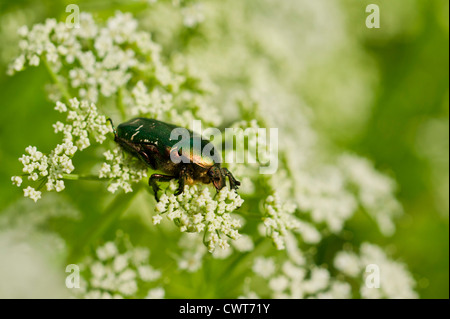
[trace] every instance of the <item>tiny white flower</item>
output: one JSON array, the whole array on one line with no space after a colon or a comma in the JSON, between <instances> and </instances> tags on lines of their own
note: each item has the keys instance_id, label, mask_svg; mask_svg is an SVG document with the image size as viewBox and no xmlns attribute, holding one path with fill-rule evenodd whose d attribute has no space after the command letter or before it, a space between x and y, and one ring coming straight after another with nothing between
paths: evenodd
<instances>
[{"instance_id":1,"label":"tiny white flower","mask_svg":"<svg viewBox=\"0 0 450 319\"><path fill-rule=\"evenodd\" d=\"M275 264L273 259L271 258L257 257L254 262L253 265L252 269L254 273L259 275L264 278L269 278L275 271Z\"/></svg>"},{"instance_id":2,"label":"tiny white flower","mask_svg":"<svg viewBox=\"0 0 450 319\"><path fill-rule=\"evenodd\" d=\"M56 192L59 192L65 189L64 181L62 180L57 180L56 183L55 188Z\"/></svg>"},{"instance_id":3,"label":"tiny white flower","mask_svg":"<svg viewBox=\"0 0 450 319\"><path fill-rule=\"evenodd\" d=\"M334 264L337 269L341 271L345 274L352 277L356 277L361 271L361 266L359 258L356 254L350 252L340 251L336 256L334 260Z\"/></svg>"},{"instance_id":4,"label":"tiny white flower","mask_svg":"<svg viewBox=\"0 0 450 319\"><path fill-rule=\"evenodd\" d=\"M20 27L17 32L21 37L24 37L28 35L29 31L28 27L25 25L24 25Z\"/></svg>"},{"instance_id":5,"label":"tiny white flower","mask_svg":"<svg viewBox=\"0 0 450 319\"><path fill-rule=\"evenodd\" d=\"M33 202L37 202L37 200L41 198L41 193L40 191L36 191L33 187L29 186L22 191L24 191L24 195L25 197L29 197L31 199L35 201Z\"/></svg>"},{"instance_id":6,"label":"tiny white flower","mask_svg":"<svg viewBox=\"0 0 450 319\"><path fill-rule=\"evenodd\" d=\"M159 224L162 219L162 217L159 213L158 215L156 215L152 217L153 221L154 226L155 225Z\"/></svg>"},{"instance_id":7,"label":"tiny white flower","mask_svg":"<svg viewBox=\"0 0 450 319\"><path fill-rule=\"evenodd\" d=\"M14 61L13 65L13 69L16 71L21 71L23 69L25 62L25 57L22 55L21 55Z\"/></svg>"},{"instance_id":8,"label":"tiny white flower","mask_svg":"<svg viewBox=\"0 0 450 319\"><path fill-rule=\"evenodd\" d=\"M281 275L271 279L269 282L269 286L273 291L277 292L281 292L285 290L288 286L289 285L289 281L285 276Z\"/></svg>"},{"instance_id":9,"label":"tiny white flower","mask_svg":"<svg viewBox=\"0 0 450 319\"><path fill-rule=\"evenodd\" d=\"M144 281L151 282L149 281L154 281L160 278L161 276L161 272L154 269L151 266L147 265L141 265L143 266L139 266L137 270L140 278Z\"/></svg>"},{"instance_id":10,"label":"tiny white flower","mask_svg":"<svg viewBox=\"0 0 450 319\"><path fill-rule=\"evenodd\" d=\"M29 61L29 64L32 66L38 66L40 62L40 60L38 56L37 55L33 55Z\"/></svg>"},{"instance_id":11,"label":"tiny white flower","mask_svg":"<svg viewBox=\"0 0 450 319\"><path fill-rule=\"evenodd\" d=\"M253 241L252 240L250 236L246 235L242 235L241 237L232 242L234 248L239 251L242 252L252 251L254 247Z\"/></svg>"},{"instance_id":12,"label":"tiny white flower","mask_svg":"<svg viewBox=\"0 0 450 319\"><path fill-rule=\"evenodd\" d=\"M130 296L134 294L138 290L137 283L133 280L129 280L131 281L127 281L120 284L117 289L120 293L126 296Z\"/></svg>"},{"instance_id":13,"label":"tiny white flower","mask_svg":"<svg viewBox=\"0 0 450 319\"><path fill-rule=\"evenodd\" d=\"M163 288L159 287L158 288L154 288L149 290L147 295L146 298L147 299L163 299L165 294L165 292Z\"/></svg>"},{"instance_id":14,"label":"tiny white flower","mask_svg":"<svg viewBox=\"0 0 450 319\"><path fill-rule=\"evenodd\" d=\"M120 272L128 266L128 257L125 255L119 255L114 258L113 267L115 272Z\"/></svg>"},{"instance_id":15,"label":"tiny white flower","mask_svg":"<svg viewBox=\"0 0 450 319\"><path fill-rule=\"evenodd\" d=\"M20 186L22 183L22 178L19 176L13 176L11 179L11 180L13 184L14 185L20 187Z\"/></svg>"},{"instance_id":16,"label":"tiny white flower","mask_svg":"<svg viewBox=\"0 0 450 319\"><path fill-rule=\"evenodd\" d=\"M56 102L55 110L56 110L62 113L63 112L67 112L67 106L63 103L59 101Z\"/></svg>"},{"instance_id":17,"label":"tiny white flower","mask_svg":"<svg viewBox=\"0 0 450 319\"><path fill-rule=\"evenodd\" d=\"M106 260L115 256L118 252L117 246L112 242L107 242L104 246L97 248L96 252L97 256L100 260Z\"/></svg>"}]
</instances>

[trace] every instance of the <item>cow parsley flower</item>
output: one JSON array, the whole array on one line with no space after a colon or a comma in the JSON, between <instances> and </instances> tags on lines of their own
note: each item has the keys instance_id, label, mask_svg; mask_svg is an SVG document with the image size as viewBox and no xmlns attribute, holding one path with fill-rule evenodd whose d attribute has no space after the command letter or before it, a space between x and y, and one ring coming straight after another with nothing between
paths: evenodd
<instances>
[{"instance_id":1,"label":"cow parsley flower","mask_svg":"<svg viewBox=\"0 0 450 319\"><path fill-rule=\"evenodd\" d=\"M273 258L271 258L257 257L254 262L252 268L253 272L259 275L264 278L269 278L275 271L275 264Z\"/></svg>"},{"instance_id":2,"label":"cow parsley flower","mask_svg":"<svg viewBox=\"0 0 450 319\"><path fill-rule=\"evenodd\" d=\"M183 16L183 22L185 26L191 28L196 26L202 22L203 22L204 18L204 17L201 4L197 3L194 4L190 5L189 5L182 8L181 12Z\"/></svg>"},{"instance_id":3,"label":"cow parsley flower","mask_svg":"<svg viewBox=\"0 0 450 319\"><path fill-rule=\"evenodd\" d=\"M337 254L334 261L335 267L347 276L361 280L360 295L364 298L400 298L402 299L417 298L417 294L414 290L415 282L411 275L404 264L390 259L380 247L369 243L362 243L359 254L348 251L342 251ZM366 277L372 273L366 271L368 265L375 265L379 270L379 287L371 287L366 284Z\"/></svg>"},{"instance_id":4,"label":"cow parsley flower","mask_svg":"<svg viewBox=\"0 0 450 319\"><path fill-rule=\"evenodd\" d=\"M352 297L351 285L349 283L336 280L333 280L330 285L329 287L326 291L318 293L316 297L319 299L348 299Z\"/></svg>"},{"instance_id":5,"label":"cow parsley flower","mask_svg":"<svg viewBox=\"0 0 450 319\"><path fill-rule=\"evenodd\" d=\"M353 155L343 155L340 159L340 164L344 172L348 177L349 183L356 188L358 198L361 204L377 223L381 232L386 235L392 235L395 230L394 219L403 213L401 205L394 196L396 185L392 179L376 171L370 161Z\"/></svg>"},{"instance_id":6,"label":"cow parsley flower","mask_svg":"<svg viewBox=\"0 0 450 319\"><path fill-rule=\"evenodd\" d=\"M240 237L237 229L240 227L240 220L232 217L231 213L242 205L243 201L236 192L225 187L212 197L208 187L204 187L199 189L197 185L185 186L184 192L177 196L170 194L163 194L156 206L156 212L164 215L178 226L182 232L204 233L204 242L210 252L214 251L216 247L227 248L229 245L225 236L234 240ZM175 182L171 182L169 188L173 191L178 187ZM160 218L153 219L155 224L159 223Z\"/></svg>"},{"instance_id":7,"label":"cow parsley flower","mask_svg":"<svg viewBox=\"0 0 450 319\"><path fill-rule=\"evenodd\" d=\"M334 261L334 267L342 273L338 276L334 276L326 269L310 263L295 263L288 254L288 260L281 261L272 257L267 258L258 256L254 259L252 270L256 277L247 277L247 281L258 280L258 287L263 283L268 287L270 298L350 298L359 294L362 298L416 298L417 294L414 290L414 281L404 264L391 260L381 248L373 244L362 243L359 254L349 251L342 251L336 254ZM367 277L370 273L365 272L368 265L375 265L379 268L380 282L380 287L371 287L366 284ZM360 284L360 288L353 286L343 280L347 276ZM251 289L251 284L247 284L247 289ZM262 282L259 278L264 278Z\"/></svg>"},{"instance_id":8,"label":"cow parsley flower","mask_svg":"<svg viewBox=\"0 0 450 319\"><path fill-rule=\"evenodd\" d=\"M179 269L189 272L195 272L201 268L203 264L204 257L207 252L207 248L202 244L202 236L195 233L183 233L179 240L178 246L181 250L181 255L177 256L177 264Z\"/></svg>"},{"instance_id":9,"label":"cow parsley flower","mask_svg":"<svg viewBox=\"0 0 450 319\"><path fill-rule=\"evenodd\" d=\"M302 172L295 175L296 181L296 196L298 205L300 210L309 213L313 222L317 224L323 223L334 233L340 232L343 228L346 221L351 218L357 208L357 204L355 198L346 187L346 178L337 168L330 166L325 166L319 169L308 172Z\"/></svg>"},{"instance_id":10,"label":"cow parsley flower","mask_svg":"<svg viewBox=\"0 0 450 319\"><path fill-rule=\"evenodd\" d=\"M187 232L182 234L179 240L178 245L181 251L181 252L176 258L179 269L189 272L195 272L200 269L205 261L205 257L209 256L207 247L203 243L203 236L198 233L189 233ZM229 246L222 249L215 249L211 254L214 259L225 259L231 256L235 252L251 252L255 246L250 236L243 234L236 240L232 240Z\"/></svg>"},{"instance_id":11,"label":"cow parsley flower","mask_svg":"<svg viewBox=\"0 0 450 319\"><path fill-rule=\"evenodd\" d=\"M150 94L147 88L141 80L136 85L131 91L134 101L133 106L130 111L131 115L136 116L136 115L149 117L150 118L161 118L164 112L167 112L172 106L172 100L173 96L170 94L161 92L161 89L155 88Z\"/></svg>"},{"instance_id":12,"label":"cow parsley flower","mask_svg":"<svg viewBox=\"0 0 450 319\"><path fill-rule=\"evenodd\" d=\"M330 274L326 269L315 267L309 270L303 266L296 265L290 261L286 261L282 264L276 263L274 259L270 258L257 257L254 261L252 270L257 275L265 279L265 282L270 291L270 298L292 298L315 297L319 294L325 292L330 286Z\"/></svg>"},{"instance_id":13,"label":"cow parsley flower","mask_svg":"<svg viewBox=\"0 0 450 319\"><path fill-rule=\"evenodd\" d=\"M241 234L241 236L236 240L232 241L232 243L231 243L233 248L240 252L249 252L253 250L254 248L254 243L252 239L249 235L245 234Z\"/></svg>"},{"instance_id":14,"label":"cow parsley flower","mask_svg":"<svg viewBox=\"0 0 450 319\"><path fill-rule=\"evenodd\" d=\"M300 228L300 221L292 214L296 211L296 206L285 202L281 202L277 193L266 198L264 206L264 213L263 222L267 230L268 236L271 237L277 249L285 249L285 237L288 231L291 230Z\"/></svg>"},{"instance_id":15,"label":"cow parsley flower","mask_svg":"<svg viewBox=\"0 0 450 319\"><path fill-rule=\"evenodd\" d=\"M286 276L282 275L281 275L271 278L268 285L271 289L276 292L281 292L287 288L289 284L289 281Z\"/></svg>"},{"instance_id":16,"label":"cow parsley flower","mask_svg":"<svg viewBox=\"0 0 450 319\"><path fill-rule=\"evenodd\" d=\"M146 299L163 299L165 295L165 291L162 287L158 287L156 288L150 289L147 294Z\"/></svg>"},{"instance_id":17,"label":"cow parsley flower","mask_svg":"<svg viewBox=\"0 0 450 319\"><path fill-rule=\"evenodd\" d=\"M74 288L74 292L78 297L87 298L134 298L138 296L144 297L150 294L162 298L165 290L161 287L155 287L155 282L158 282L161 277L161 272L153 267L149 264L149 249L142 247L134 247L129 241L120 231L115 241L106 242L104 245L97 247L94 258L87 258L80 264L82 280L80 289Z\"/></svg>"},{"instance_id":18,"label":"cow parsley flower","mask_svg":"<svg viewBox=\"0 0 450 319\"><path fill-rule=\"evenodd\" d=\"M126 157L123 150L117 146L113 150L109 150L104 153L106 160L102 165L99 171L99 178L105 179L109 179L108 192L115 193L120 187L126 192L132 192L131 185L140 181L147 176L147 167L143 164L130 156Z\"/></svg>"},{"instance_id":19,"label":"cow parsley flower","mask_svg":"<svg viewBox=\"0 0 450 319\"><path fill-rule=\"evenodd\" d=\"M13 184L14 185L20 187L20 184L21 186L23 180L22 179L20 176L12 176L11 180Z\"/></svg>"},{"instance_id":20,"label":"cow parsley flower","mask_svg":"<svg viewBox=\"0 0 450 319\"><path fill-rule=\"evenodd\" d=\"M113 97L121 90L125 91L125 98L129 97L128 93L134 89L126 87L132 82L133 77L141 78L144 73L145 84L156 83L150 94L152 101L160 100L162 104L170 103L173 94L177 92L182 83L190 80L190 76L183 76L174 72L160 60L160 46L152 41L150 34L137 29L137 22L130 13L123 13L118 11L115 15L108 19L103 26L96 23L90 13L80 13L80 28L67 28L63 22L57 22L53 19L49 19L43 24L34 25L31 29L20 33L21 39L21 54L9 65L9 74L21 71L26 65L34 66L38 65L40 60L44 60L48 64L51 71L57 73L53 76L61 83L68 83L69 87L63 90L71 92L73 96L78 96L96 103L103 97ZM142 107L148 107L156 113L158 105L138 104L138 108L132 108L133 103L130 102L130 112L126 112L133 115L143 110ZM136 87L143 92L142 81ZM142 93L135 91L138 99Z\"/></svg>"},{"instance_id":21,"label":"cow parsley flower","mask_svg":"<svg viewBox=\"0 0 450 319\"><path fill-rule=\"evenodd\" d=\"M65 189L64 179L75 170L72 160L77 151L81 151L91 145L92 137L96 142L101 143L105 140L105 134L111 132L111 128L106 125L106 118L98 113L95 105L84 100L80 102L75 98L70 100L70 106L58 101L54 109L62 113L67 113L66 123L56 122L53 126L56 133L62 132L64 136L62 143L58 145L47 155L39 151L34 146L30 146L25 149L25 154L19 160L23 166L23 176L27 176L29 181L35 182L40 181L38 190L30 186L24 189L24 196L32 199L36 202L40 198L42 193L39 189L45 185L47 190L59 192ZM22 182L22 177L13 175L12 180L15 186L21 187Z\"/></svg>"},{"instance_id":22,"label":"cow parsley flower","mask_svg":"<svg viewBox=\"0 0 450 319\"><path fill-rule=\"evenodd\" d=\"M23 190L24 192L24 196L27 197L28 197L36 202L37 200L41 198L41 192L36 190L30 186L29 186Z\"/></svg>"},{"instance_id":23,"label":"cow parsley flower","mask_svg":"<svg viewBox=\"0 0 450 319\"><path fill-rule=\"evenodd\" d=\"M335 257L334 262L334 266L338 269L343 273L351 277L356 277L361 271L361 266L359 258L355 253L346 251L340 251Z\"/></svg>"},{"instance_id":24,"label":"cow parsley flower","mask_svg":"<svg viewBox=\"0 0 450 319\"><path fill-rule=\"evenodd\" d=\"M71 140L81 151L90 145L90 137L94 137L95 141L102 144L106 138L105 134L112 132L111 126L107 124L106 117L98 113L97 108L94 103L90 103L84 99L80 102L75 98L69 100L69 104L68 108L64 103L58 101L54 109L62 113L67 113L66 122L65 124L59 121L53 125L55 133L62 132L64 133L65 140Z\"/></svg>"}]
</instances>

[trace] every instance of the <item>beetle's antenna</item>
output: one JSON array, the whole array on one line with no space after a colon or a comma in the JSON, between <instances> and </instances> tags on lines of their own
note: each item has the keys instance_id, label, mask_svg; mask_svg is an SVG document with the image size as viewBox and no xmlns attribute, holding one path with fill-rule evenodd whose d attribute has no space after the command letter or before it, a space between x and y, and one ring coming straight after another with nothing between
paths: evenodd
<instances>
[{"instance_id":1,"label":"beetle's antenna","mask_svg":"<svg viewBox=\"0 0 450 319\"><path fill-rule=\"evenodd\" d=\"M111 124L113 131L114 135L117 135L116 129L111 118L108 118L107 121L109 121Z\"/></svg>"}]
</instances>

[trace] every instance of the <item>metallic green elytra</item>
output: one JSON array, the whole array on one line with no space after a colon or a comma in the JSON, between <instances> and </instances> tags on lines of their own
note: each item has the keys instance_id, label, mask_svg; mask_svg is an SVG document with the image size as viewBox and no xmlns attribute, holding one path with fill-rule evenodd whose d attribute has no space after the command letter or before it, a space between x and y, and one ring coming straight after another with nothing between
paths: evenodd
<instances>
[{"instance_id":1,"label":"metallic green elytra","mask_svg":"<svg viewBox=\"0 0 450 319\"><path fill-rule=\"evenodd\" d=\"M166 174L153 174L149 180L149 184L153 189L157 202L159 186L156 181L166 182L176 178L180 184L174 195L178 195L182 193L186 184L192 184L199 182L207 184L211 182L218 191L226 185L225 179L228 177L230 185L230 189L237 189L240 184L226 168L222 168L220 162L220 156L216 154L215 150L210 141L200 137L191 131L180 127L153 119L145 118L134 118L115 127L110 119L108 119L113 127L115 137L114 140L126 151L137 157L153 169L161 171ZM189 134L189 139L171 139L171 132L176 129L181 129ZM206 146L209 151L206 155L201 155ZM201 144L195 147L194 138ZM177 159L175 162L171 159Z\"/></svg>"}]
</instances>

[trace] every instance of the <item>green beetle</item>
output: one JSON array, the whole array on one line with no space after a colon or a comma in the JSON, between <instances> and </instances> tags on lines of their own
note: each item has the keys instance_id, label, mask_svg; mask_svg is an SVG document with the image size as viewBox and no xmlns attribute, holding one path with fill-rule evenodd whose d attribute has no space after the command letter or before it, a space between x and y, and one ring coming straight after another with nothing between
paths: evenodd
<instances>
[{"instance_id":1,"label":"green beetle","mask_svg":"<svg viewBox=\"0 0 450 319\"><path fill-rule=\"evenodd\" d=\"M117 126L117 130L114 126L111 119L108 119L111 123L115 137L114 140L126 151L139 158L154 170L159 170L166 174L153 174L149 180L149 184L152 188L154 192L156 201L159 201L158 195L159 187L156 181L166 182L174 179L178 179L179 185L175 195L178 195L182 193L186 184L191 185L197 182L208 184L212 182L217 191L226 186L226 177L228 177L230 185L230 189L237 189L240 184L226 168L222 168L220 162L220 155L201 155L206 146L214 154L216 153L210 141L199 137L191 131L180 127L153 119L145 118L134 118ZM171 139L172 130L181 129L189 133L189 140L185 143L180 145L176 139ZM194 138L198 138L201 142L200 149L193 147L194 143Z\"/></svg>"}]
</instances>

